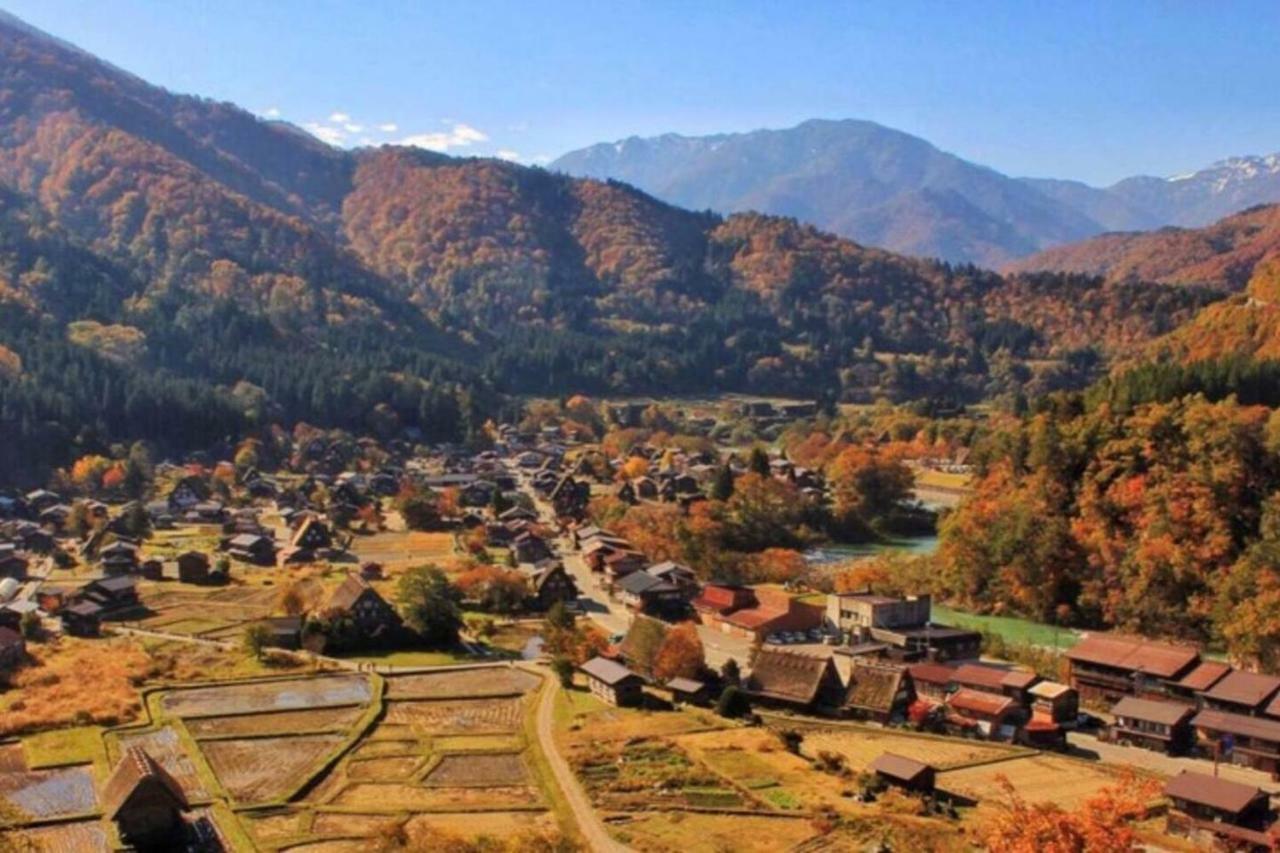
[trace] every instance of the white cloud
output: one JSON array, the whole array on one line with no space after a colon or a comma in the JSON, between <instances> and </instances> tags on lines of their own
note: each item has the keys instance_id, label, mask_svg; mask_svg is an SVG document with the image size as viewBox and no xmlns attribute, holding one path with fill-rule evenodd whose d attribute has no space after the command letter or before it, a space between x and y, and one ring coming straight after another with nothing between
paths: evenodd
<instances>
[{"instance_id":1,"label":"white cloud","mask_svg":"<svg viewBox=\"0 0 1280 853\"><path fill-rule=\"evenodd\" d=\"M351 121L350 115L343 112L334 112L329 116L328 120L333 123L338 124L346 123Z\"/></svg>"},{"instance_id":2,"label":"white cloud","mask_svg":"<svg viewBox=\"0 0 1280 853\"><path fill-rule=\"evenodd\" d=\"M514 161L519 160L519 153L510 149L500 149L494 154L497 158L505 160Z\"/></svg>"},{"instance_id":3,"label":"white cloud","mask_svg":"<svg viewBox=\"0 0 1280 853\"><path fill-rule=\"evenodd\" d=\"M281 112L279 108L273 106L262 111L261 115L266 118L273 119L281 117Z\"/></svg>"},{"instance_id":4,"label":"white cloud","mask_svg":"<svg viewBox=\"0 0 1280 853\"><path fill-rule=\"evenodd\" d=\"M400 139L400 144L442 152L447 152L450 148L468 147L476 143L488 141L489 137L484 132L464 123L455 123L450 130L445 132L416 134Z\"/></svg>"},{"instance_id":5,"label":"white cloud","mask_svg":"<svg viewBox=\"0 0 1280 853\"><path fill-rule=\"evenodd\" d=\"M345 123L343 126L344 130L350 133L360 133L364 131L364 126L357 123Z\"/></svg>"},{"instance_id":6,"label":"white cloud","mask_svg":"<svg viewBox=\"0 0 1280 853\"><path fill-rule=\"evenodd\" d=\"M303 128L322 141L335 146L342 145L346 137L346 133L342 129L315 122L307 122Z\"/></svg>"},{"instance_id":7,"label":"white cloud","mask_svg":"<svg viewBox=\"0 0 1280 853\"><path fill-rule=\"evenodd\" d=\"M399 130L397 123L388 123L380 124L377 129L384 133L393 133Z\"/></svg>"}]
</instances>

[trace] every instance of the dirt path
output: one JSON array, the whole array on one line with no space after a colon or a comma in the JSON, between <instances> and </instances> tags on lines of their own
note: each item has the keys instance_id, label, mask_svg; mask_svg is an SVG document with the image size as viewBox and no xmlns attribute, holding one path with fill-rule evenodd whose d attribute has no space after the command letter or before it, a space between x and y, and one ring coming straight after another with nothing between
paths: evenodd
<instances>
[{"instance_id":1,"label":"dirt path","mask_svg":"<svg viewBox=\"0 0 1280 853\"><path fill-rule=\"evenodd\" d=\"M611 838L593 808L586 794L558 749L554 739L554 701L561 687L549 678L543 688L538 707L536 725L537 735L556 780L573 813L581 834L588 847L596 853L626 853L630 849Z\"/></svg>"}]
</instances>

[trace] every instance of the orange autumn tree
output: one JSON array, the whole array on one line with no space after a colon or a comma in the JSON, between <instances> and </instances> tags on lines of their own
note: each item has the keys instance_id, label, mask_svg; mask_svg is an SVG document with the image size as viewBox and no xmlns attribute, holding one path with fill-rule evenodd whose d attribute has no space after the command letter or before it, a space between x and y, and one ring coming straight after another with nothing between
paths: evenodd
<instances>
[{"instance_id":1,"label":"orange autumn tree","mask_svg":"<svg viewBox=\"0 0 1280 853\"><path fill-rule=\"evenodd\" d=\"M1115 785L1104 788L1074 811L1066 811L1053 802L1029 803L1018 794L1016 789L1004 776L999 779L1006 796L1001 811L980 828L980 837L984 848L994 853L1126 853L1140 849L1133 823L1147 813L1148 805L1159 794L1159 783L1153 779L1141 779L1129 773Z\"/></svg>"},{"instance_id":2,"label":"orange autumn tree","mask_svg":"<svg viewBox=\"0 0 1280 853\"><path fill-rule=\"evenodd\" d=\"M674 627L667 632L654 660L653 667L653 675L658 681L665 682L677 677L696 678L705 667L705 656L703 646L693 623L685 622Z\"/></svg>"},{"instance_id":3,"label":"orange autumn tree","mask_svg":"<svg viewBox=\"0 0 1280 853\"><path fill-rule=\"evenodd\" d=\"M630 480L645 476L649 473L649 464L648 460L638 457L631 457L618 469L617 478L619 481Z\"/></svg>"}]
</instances>

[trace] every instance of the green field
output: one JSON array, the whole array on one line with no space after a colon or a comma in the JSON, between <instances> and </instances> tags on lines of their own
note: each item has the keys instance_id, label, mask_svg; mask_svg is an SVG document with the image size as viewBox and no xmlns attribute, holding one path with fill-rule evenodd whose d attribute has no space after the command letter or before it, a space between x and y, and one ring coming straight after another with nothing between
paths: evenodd
<instances>
[{"instance_id":1,"label":"green field","mask_svg":"<svg viewBox=\"0 0 1280 853\"><path fill-rule=\"evenodd\" d=\"M1014 617L988 616L957 611L942 605L934 604L932 610L934 621L939 624L999 635L1008 643L1016 645L1031 645L1063 650L1073 647L1080 637L1071 629Z\"/></svg>"}]
</instances>

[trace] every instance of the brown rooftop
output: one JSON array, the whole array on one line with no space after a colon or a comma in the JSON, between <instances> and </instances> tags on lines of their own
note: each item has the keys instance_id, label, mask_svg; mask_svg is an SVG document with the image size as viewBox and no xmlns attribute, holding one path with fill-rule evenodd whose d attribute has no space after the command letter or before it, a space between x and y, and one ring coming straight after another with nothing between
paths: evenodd
<instances>
[{"instance_id":1,"label":"brown rooftop","mask_svg":"<svg viewBox=\"0 0 1280 853\"><path fill-rule=\"evenodd\" d=\"M1111 714L1118 718L1130 718L1170 726L1176 725L1184 721L1194 713L1194 709L1186 705L1124 696L1112 709Z\"/></svg>"},{"instance_id":2,"label":"brown rooftop","mask_svg":"<svg viewBox=\"0 0 1280 853\"><path fill-rule=\"evenodd\" d=\"M1222 678L1209 690L1203 695L1210 700L1242 705L1252 709L1260 705L1280 690L1280 678L1263 674L1240 671L1233 671Z\"/></svg>"},{"instance_id":3,"label":"brown rooftop","mask_svg":"<svg viewBox=\"0 0 1280 853\"><path fill-rule=\"evenodd\" d=\"M1067 656L1071 661L1105 666L1142 673L1159 678L1172 678L1182 673L1198 661L1200 653L1194 647L1149 641L1141 638L1107 634L1097 634L1085 638L1067 651Z\"/></svg>"},{"instance_id":4,"label":"brown rooftop","mask_svg":"<svg viewBox=\"0 0 1280 853\"><path fill-rule=\"evenodd\" d=\"M1212 731L1229 733L1274 743L1280 743L1280 721L1217 710L1202 710L1192 720L1192 725L1198 729L1207 729Z\"/></svg>"},{"instance_id":5,"label":"brown rooftop","mask_svg":"<svg viewBox=\"0 0 1280 853\"><path fill-rule=\"evenodd\" d=\"M904 756L886 752L877 757L871 764L870 769L878 774L900 781L910 783L915 781L922 775L933 769L930 765Z\"/></svg>"},{"instance_id":6,"label":"brown rooftop","mask_svg":"<svg viewBox=\"0 0 1280 853\"><path fill-rule=\"evenodd\" d=\"M173 777L146 752L137 746L126 751L105 785L102 798L104 810L108 818L113 818L140 785L155 784L168 793L176 806L184 810L189 807L183 790Z\"/></svg>"},{"instance_id":7,"label":"brown rooftop","mask_svg":"<svg viewBox=\"0 0 1280 853\"><path fill-rule=\"evenodd\" d=\"M1177 686L1195 691L1204 691L1210 688L1226 675L1232 671L1232 667L1225 663L1217 661L1204 661L1188 673L1181 681L1177 682Z\"/></svg>"},{"instance_id":8,"label":"brown rooftop","mask_svg":"<svg viewBox=\"0 0 1280 853\"><path fill-rule=\"evenodd\" d=\"M1257 787L1235 782L1204 774L1185 770L1168 782L1164 791L1166 796L1208 806L1215 809L1233 814L1238 814L1244 811L1257 799L1265 794Z\"/></svg>"}]
</instances>

